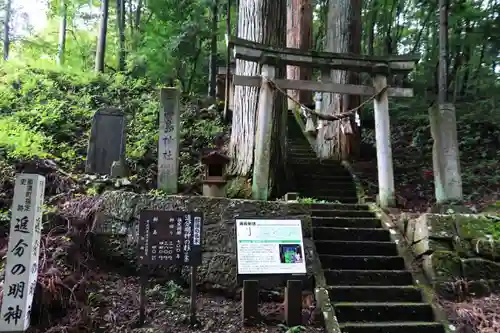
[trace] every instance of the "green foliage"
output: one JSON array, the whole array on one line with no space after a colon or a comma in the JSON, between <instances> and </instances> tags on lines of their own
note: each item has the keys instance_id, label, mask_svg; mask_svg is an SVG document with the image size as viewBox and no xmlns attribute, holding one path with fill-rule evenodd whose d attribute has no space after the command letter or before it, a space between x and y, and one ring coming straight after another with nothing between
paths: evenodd
<instances>
[{"instance_id":1,"label":"green foliage","mask_svg":"<svg viewBox=\"0 0 500 333\"><path fill-rule=\"evenodd\" d=\"M47 66L40 68L12 63L0 68L0 152L4 158L40 157L51 157L68 169L81 168L86 156L88 138L93 115L100 107L111 106L122 108L125 112L127 119L127 157L133 169L139 176L151 179L153 175L152 168L156 167L158 136L159 93L152 82L146 79L135 79L119 73L112 75L98 75L91 73L84 74L78 71ZM187 102L182 106L181 119L181 145L189 148L181 153L181 183L189 185L197 179L200 169L197 152L211 144L216 134L225 130L217 110L203 113L195 106Z\"/></svg>"},{"instance_id":2,"label":"green foliage","mask_svg":"<svg viewBox=\"0 0 500 333\"><path fill-rule=\"evenodd\" d=\"M282 324L279 324L278 327L282 329L284 333L300 333L305 331L305 327L300 325L301 326L288 327Z\"/></svg>"},{"instance_id":3,"label":"green foliage","mask_svg":"<svg viewBox=\"0 0 500 333\"><path fill-rule=\"evenodd\" d=\"M298 202L306 204L321 203L331 203L331 202L324 200L317 199L315 198L299 197L298 200Z\"/></svg>"},{"instance_id":4,"label":"green foliage","mask_svg":"<svg viewBox=\"0 0 500 333\"><path fill-rule=\"evenodd\" d=\"M50 139L36 131L32 131L26 124L22 123L10 116L0 118L0 156L8 159L23 158L29 158L37 156L42 157L50 156L46 150L46 144Z\"/></svg>"},{"instance_id":5,"label":"green foliage","mask_svg":"<svg viewBox=\"0 0 500 333\"><path fill-rule=\"evenodd\" d=\"M181 297L183 292L182 288L173 281L169 280L164 286L157 284L151 289L147 290L147 297L153 297L155 296L161 298L165 305L170 306L174 304Z\"/></svg>"}]
</instances>

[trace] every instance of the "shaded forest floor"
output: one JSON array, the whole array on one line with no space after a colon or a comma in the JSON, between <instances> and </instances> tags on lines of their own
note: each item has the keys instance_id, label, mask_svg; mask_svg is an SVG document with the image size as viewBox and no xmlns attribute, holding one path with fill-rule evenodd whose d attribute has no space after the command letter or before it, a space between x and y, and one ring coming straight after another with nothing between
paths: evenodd
<instances>
[{"instance_id":1,"label":"shaded forest floor","mask_svg":"<svg viewBox=\"0 0 500 333\"><path fill-rule=\"evenodd\" d=\"M392 138L393 159L396 193L399 208L406 211L424 212L434 204L434 185L432 161L432 141L429 127L425 119L421 121L412 118L396 120L392 125L393 131ZM500 199L500 126L480 121L470 123L467 119L463 119L458 125L458 129L464 198L464 205L470 207L473 211L496 210L500 211L500 206L495 205ZM356 174L360 179L365 192L365 200L374 202L378 191L376 152L374 148L374 130L367 129L363 133L363 148L364 156L352 164Z\"/></svg>"}]
</instances>

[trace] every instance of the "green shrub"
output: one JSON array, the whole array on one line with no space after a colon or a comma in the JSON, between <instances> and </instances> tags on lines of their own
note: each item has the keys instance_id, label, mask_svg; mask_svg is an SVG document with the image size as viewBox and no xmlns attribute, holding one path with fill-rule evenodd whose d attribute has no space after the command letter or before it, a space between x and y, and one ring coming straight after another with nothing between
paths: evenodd
<instances>
[{"instance_id":1,"label":"green shrub","mask_svg":"<svg viewBox=\"0 0 500 333\"><path fill-rule=\"evenodd\" d=\"M0 117L0 156L8 159L38 157L47 157L49 155L45 149L46 143L50 141L50 139L41 133L32 129L27 125L20 122L12 117L8 116L9 117Z\"/></svg>"}]
</instances>

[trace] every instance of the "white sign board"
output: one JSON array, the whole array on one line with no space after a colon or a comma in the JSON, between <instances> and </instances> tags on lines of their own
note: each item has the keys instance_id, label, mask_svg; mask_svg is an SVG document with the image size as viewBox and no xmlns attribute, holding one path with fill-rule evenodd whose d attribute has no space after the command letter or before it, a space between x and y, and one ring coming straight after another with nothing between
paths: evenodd
<instances>
[{"instance_id":1,"label":"white sign board","mask_svg":"<svg viewBox=\"0 0 500 333\"><path fill-rule=\"evenodd\" d=\"M276 220L254 219L236 219L237 245L238 274L306 274L306 269L302 232L301 220Z\"/></svg>"},{"instance_id":2,"label":"white sign board","mask_svg":"<svg viewBox=\"0 0 500 333\"><path fill-rule=\"evenodd\" d=\"M0 317L0 332L21 332L26 330L29 326L32 301L37 281L40 240L42 225L42 209L45 185L45 177L34 174L18 174L16 178L13 202L5 276L3 288L3 296Z\"/></svg>"}]
</instances>

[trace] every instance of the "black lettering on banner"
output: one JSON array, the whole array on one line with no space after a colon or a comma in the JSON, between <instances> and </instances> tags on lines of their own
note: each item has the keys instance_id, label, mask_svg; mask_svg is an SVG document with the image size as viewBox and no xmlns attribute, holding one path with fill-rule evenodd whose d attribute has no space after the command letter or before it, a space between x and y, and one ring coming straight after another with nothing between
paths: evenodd
<instances>
[{"instance_id":1,"label":"black lettering on banner","mask_svg":"<svg viewBox=\"0 0 500 333\"><path fill-rule=\"evenodd\" d=\"M24 205L17 205L17 211L22 212L24 209Z\"/></svg>"},{"instance_id":2,"label":"black lettering on banner","mask_svg":"<svg viewBox=\"0 0 500 333\"><path fill-rule=\"evenodd\" d=\"M25 282L20 282L14 283L8 286L8 292L7 296L13 296L13 298L18 298L23 299L24 296Z\"/></svg>"},{"instance_id":3,"label":"black lettering on banner","mask_svg":"<svg viewBox=\"0 0 500 333\"><path fill-rule=\"evenodd\" d=\"M24 253L26 247L28 247L28 245L25 241L24 239L20 239L14 247L11 252L15 255L19 257L22 257Z\"/></svg>"},{"instance_id":4,"label":"black lettering on banner","mask_svg":"<svg viewBox=\"0 0 500 333\"><path fill-rule=\"evenodd\" d=\"M9 324L12 322L10 321L14 321L15 326L22 317L22 309L18 306L20 305L16 305L16 307L8 307L7 312L3 315L4 321L5 321Z\"/></svg>"},{"instance_id":5,"label":"black lettering on banner","mask_svg":"<svg viewBox=\"0 0 500 333\"><path fill-rule=\"evenodd\" d=\"M11 273L15 275L21 275L26 272L26 267L22 264L17 264L13 266L11 270Z\"/></svg>"},{"instance_id":6,"label":"black lettering on banner","mask_svg":"<svg viewBox=\"0 0 500 333\"><path fill-rule=\"evenodd\" d=\"M38 266L36 262L32 264L31 273L33 274L37 272Z\"/></svg>"},{"instance_id":7,"label":"black lettering on banner","mask_svg":"<svg viewBox=\"0 0 500 333\"><path fill-rule=\"evenodd\" d=\"M28 217L26 216L24 216L20 218L16 218L16 223L14 226L14 231L24 233L29 233L28 228Z\"/></svg>"},{"instance_id":8,"label":"black lettering on banner","mask_svg":"<svg viewBox=\"0 0 500 333\"><path fill-rule=\"evenodd\" d=\"M21 179L21 185L26 185L27 184L27 180L25 179Z\"/></svg>"},{"instance_id":9,"label":"black lettering on banner","mask_svg":"<svg viewBox=\"0 0 500 333\"><path fill-rule=\"evenodd\" d=\"M32 187L33 185L33 180L32 179L28 179L27 181L27 185Z\"/></svg>"}]
</instances>

